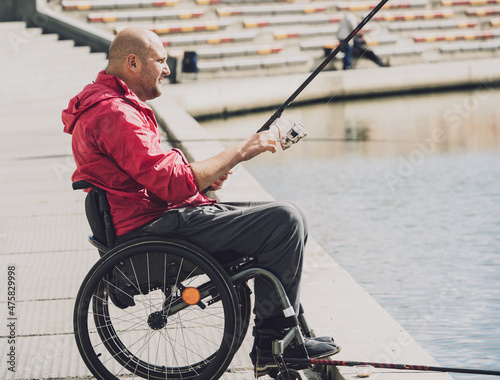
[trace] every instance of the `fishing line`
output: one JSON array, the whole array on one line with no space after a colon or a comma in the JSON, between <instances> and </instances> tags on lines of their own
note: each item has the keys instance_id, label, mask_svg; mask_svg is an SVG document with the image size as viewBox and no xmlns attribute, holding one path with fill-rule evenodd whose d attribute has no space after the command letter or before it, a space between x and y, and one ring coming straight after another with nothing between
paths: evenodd
<instances>
[{"instance_id":1,"label":"fishing line","mask_svg":"<svg viewBox=\"0 0 500 380\"><path fill-rule=\"evenodd\" d=\"M310 83L328 64L350 41L377 12L386 4L388 0L381 0L377 5L358 25L346 38L339 43L339 44L326 58L309 76L297 89L278 109L257 132L258 133L269 129L272 124L281 116L283 112L295 99Z\"/></svg>"},{"instance_id":2,"label":"fishing line","mask_svg":"<svg viewBox=\"0 0 500 380\"><path fill-rule=\"evenodd\" d=\"M500 376L500 370L487 370L483 369L461 368L448 367L407 364L380 363L372 362L348 361L321 359L297 359L287 358L286 361L288 363L321 365L344 366L354 367L359 366L370 366L375 368L388 369L415 371L445 372L454 373L460 373L475 374Z\"/></svg>"},{"instance_id":3,"label":"fishing line","mask_svg":"<svg viewBox=\"0 0 500 380\"><path fill-rule=\"evenodd\" d=\"M364 142L387 143L415 143L415 140L403 139L381 139L359 138L322 138L320 137L316 138L312 138L308 137L307 139L302 141L311 142ZM212 142L216 141L221 142L238 142L243 140L243 138L209 138L191 139L189 138L181 140L165 138L167 139L162 140L174 144L180 144L190 142Z\"/></svg>"}]
</instances>

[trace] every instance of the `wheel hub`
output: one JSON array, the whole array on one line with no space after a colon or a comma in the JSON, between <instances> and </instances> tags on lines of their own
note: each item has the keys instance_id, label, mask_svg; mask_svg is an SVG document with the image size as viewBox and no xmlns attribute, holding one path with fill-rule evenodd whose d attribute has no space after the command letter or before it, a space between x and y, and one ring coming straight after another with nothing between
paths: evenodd
<instances>
[{"instance_id":1,"label":"wheel hub","mask_svg":"<svg viewBox=\"0 0 500 380\"><path fill-rule=\"evenodd\" d=\"M154 330L158 330L161 329L165 326L167 321L166 316L163 315L162 312L158 311L149 315L148 320L148 326Z\"/></svg>"}]
</instances>

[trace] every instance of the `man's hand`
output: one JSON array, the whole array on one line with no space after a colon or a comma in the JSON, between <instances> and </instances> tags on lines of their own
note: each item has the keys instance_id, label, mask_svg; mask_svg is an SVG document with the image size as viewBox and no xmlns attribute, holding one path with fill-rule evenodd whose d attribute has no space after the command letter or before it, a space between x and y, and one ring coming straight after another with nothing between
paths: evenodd
<instances>
[{"instance_id":1,"label":"man's hand","mask_svg":"<svg viewBox=\"0 0 500 380\"><path fill-rule=\"evenodd\" d=\"M276 145L276 138L271 131L267 130L259 133L253 134L251 136L241 143L241 149L242 161L247 161L264 152L269 151L274 154L277 150Z\"/></svg>"},{"instance_id":2,"label":"man's hand","mask_svg":"<svg viewBox=\"0 0 500 380\"><path fill-rule=\"evenodd\" d=\"M264 152L268 151L274 153L277 151L276 144L276 137L269 131L264 131L259 133L253 134L248 138L242 142L232 147L227 149L215 156L202 161L189 163L198 183L198 188L200 191L210 186L215 190L219 190L231 169L241 162L247 161Z\"/></svg>"},{"instance_id":3,"label":"man's hand","mask_svg":"<svg viewBox=\"0 0 500 380\"><path fill-rule=\"evenodd\" d=\"M231 170L225 174L220 178L213 183L210 187L213 191L216 191L221 189L225 180L227 180L230 174L233 174L233 171Z\"/></svg>"}]
</instances>

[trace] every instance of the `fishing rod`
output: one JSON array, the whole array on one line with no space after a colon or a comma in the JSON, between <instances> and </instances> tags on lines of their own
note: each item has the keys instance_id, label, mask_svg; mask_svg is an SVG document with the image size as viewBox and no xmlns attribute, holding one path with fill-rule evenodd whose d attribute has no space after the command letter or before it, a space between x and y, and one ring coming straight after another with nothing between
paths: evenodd
<instances>
[{"instance_id":1,"label":"fishing rod","mask_svg":"<svg viewBox=\"0 0 500 380\"><path fill-rule=\"evenodd\" d=\"M445 372L475 374L500 376L500 370L486 370L482 369L460 368L433 366L406 364L381 363L371 362L349 361L322 359L299 359L287 358L285 362L292 364L328 365L337 366L346 366L350 367L363 366L371 366L375 368L390 369L402 370L419 371Z\"/></svg>"},{"instance_id":2,"label":"fishing rod","mask_svg":"<svg viewBox=\"0 0 500 380\"><path fill-rule=\"evenodd\" d=\"M279 118L280 118L283 112L309 84L327 65L350 41L377 12L386 4L388 0L381 0L372 10L357 26L346 38L342 40L339 44L327 57L309 76L297 89L278 109L257 132L258 133L270 129L271 125ZM285 149L297 142L303 137L305 137L307 134L303 126L299 124L295 124L283 138L285 145L282 147Z\"/></svg>"}]
</instances>

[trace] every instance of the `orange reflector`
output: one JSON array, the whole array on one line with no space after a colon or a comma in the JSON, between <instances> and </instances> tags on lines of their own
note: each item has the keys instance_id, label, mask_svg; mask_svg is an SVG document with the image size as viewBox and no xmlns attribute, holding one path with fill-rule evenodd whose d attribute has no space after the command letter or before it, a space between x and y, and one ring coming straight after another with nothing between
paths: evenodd
<instances>
[{"instance_id":1,"label":"orange reflector","mask_svg":"<svg viewBox=\"0 0 500 380\"><path fill-rule=\"evenodd\" d=\"M183 301L190 305L196 305L201 299L201 295L198 289L194 287L188 287L184 289L182 293L182 297Z\"/></svg>"}]
</instances>

